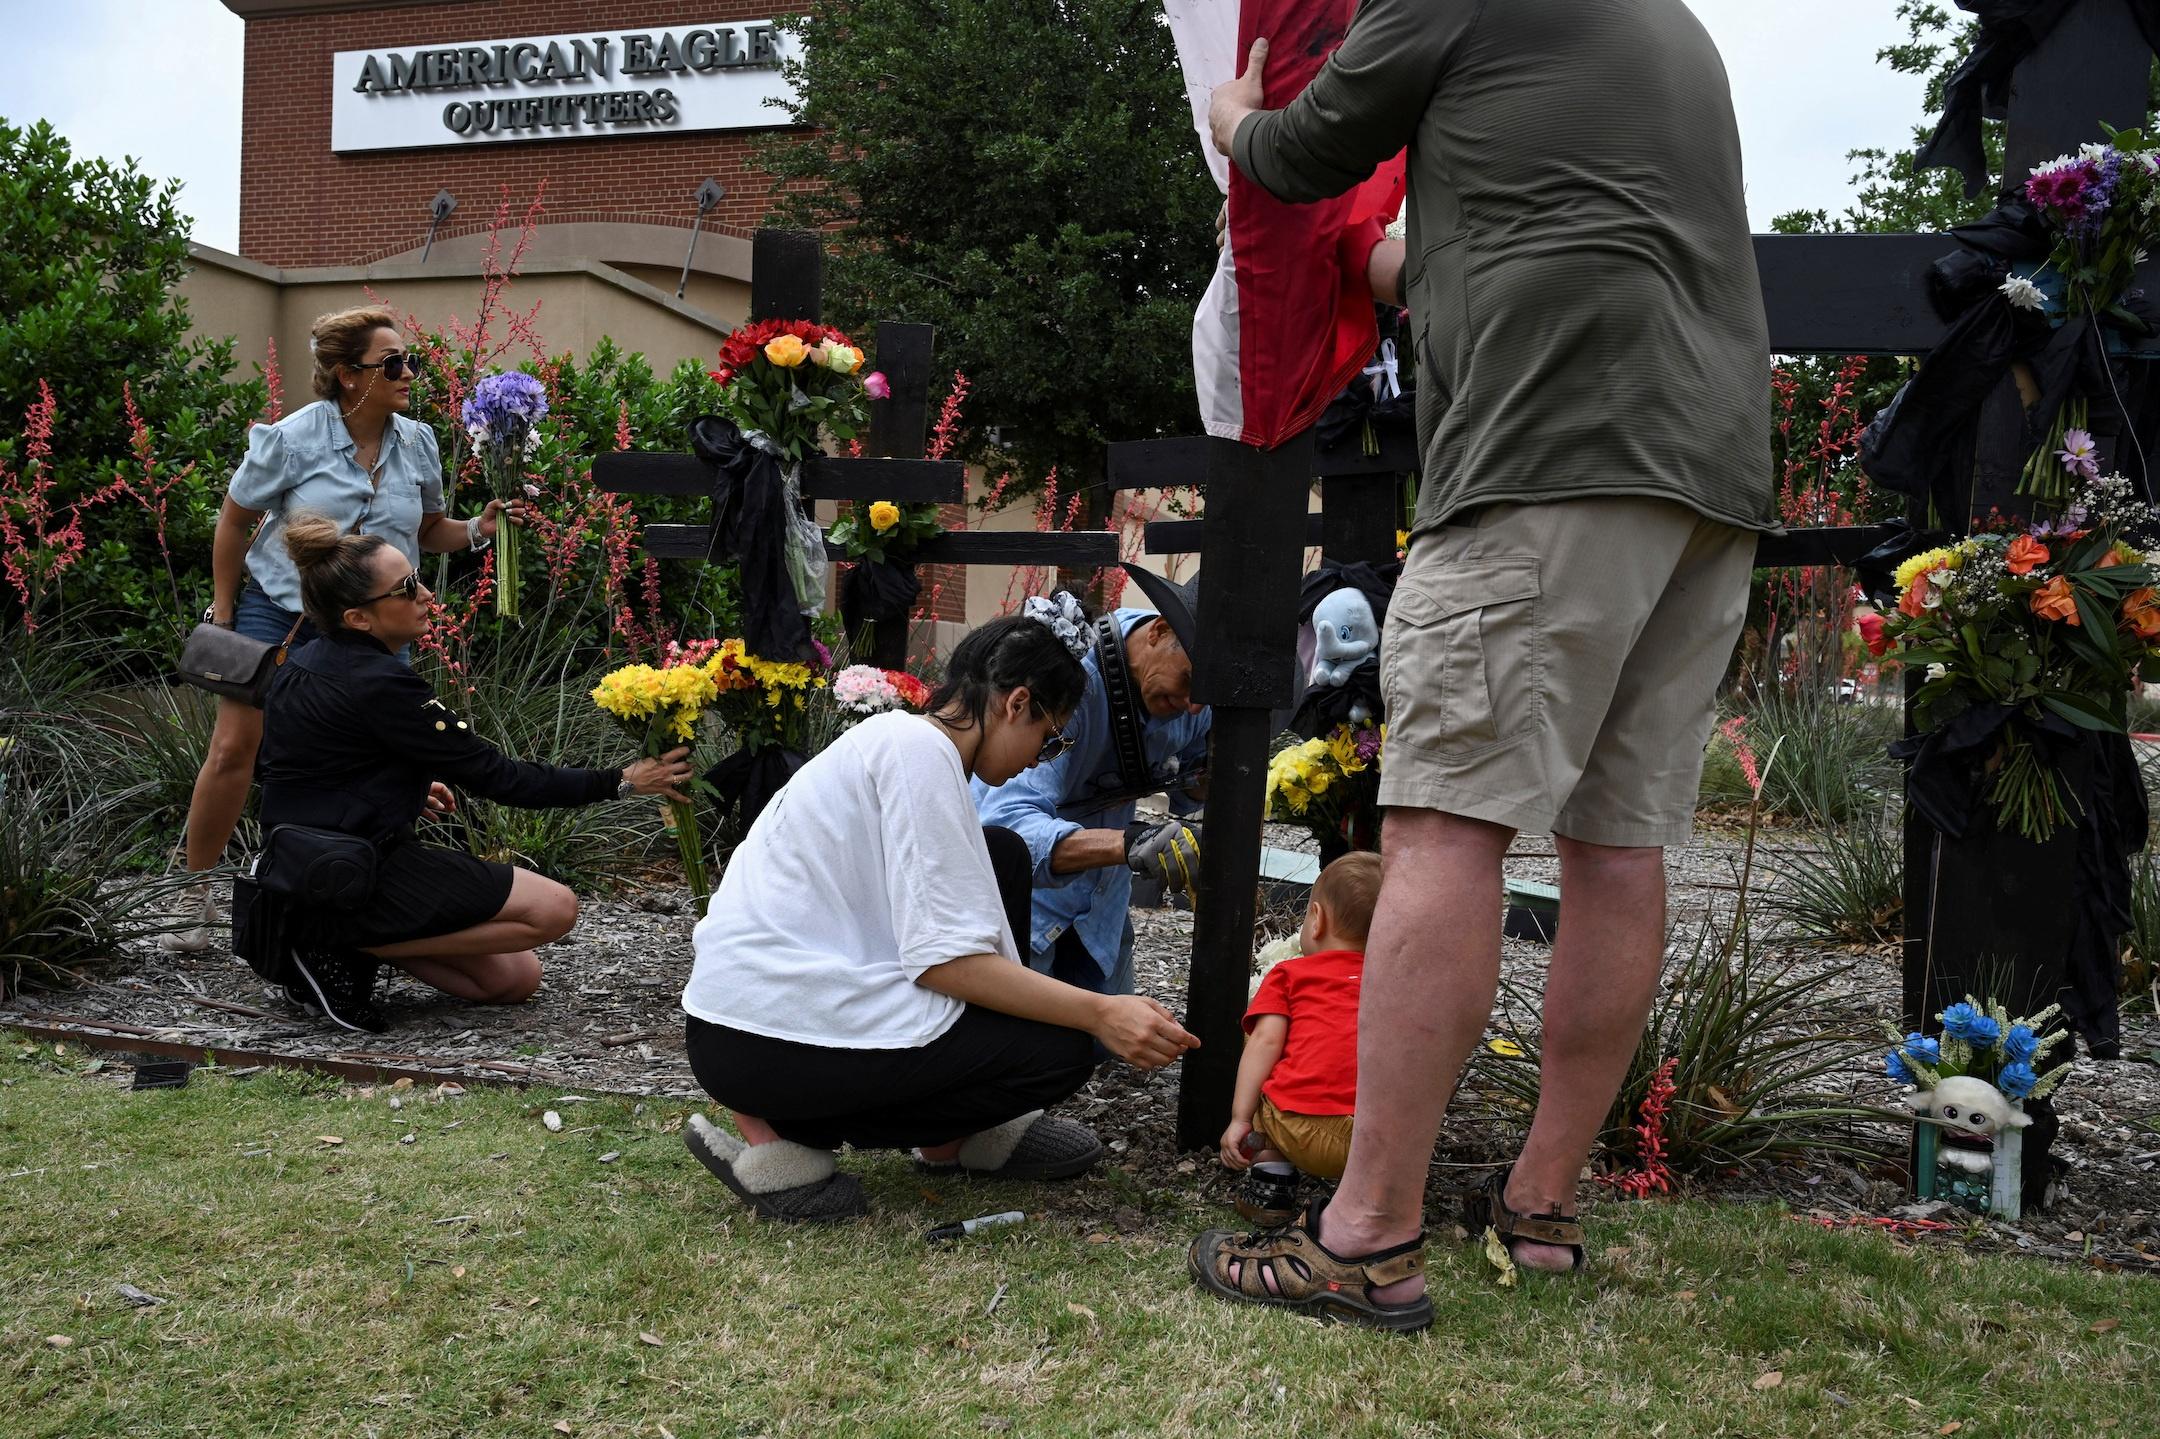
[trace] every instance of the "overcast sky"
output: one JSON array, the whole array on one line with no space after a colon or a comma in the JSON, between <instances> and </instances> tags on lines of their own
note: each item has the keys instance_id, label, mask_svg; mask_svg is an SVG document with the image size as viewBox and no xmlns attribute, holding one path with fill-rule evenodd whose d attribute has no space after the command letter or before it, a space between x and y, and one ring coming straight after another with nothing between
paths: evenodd
<instances>
[{"instance_id":1,"label":"overcast sky","mask_svg":"<svg viewBox=\"0 0 2160 1439\"><path fill-rule=\"evenodd\" d=\"M0 32L8 35L16 52L0 75L0 115L15 123L47 118L83 153L137 157L152 174L182 180L181 206L195 218L195 239L227 251L237 247L243 24L216 0L0 0ZM1689 0L1716 38L1731 75L1746 159L1750 215L1759 230L1776 214L1798 208L1841 209L1851 192L1848 149L1899 142L1918 119L1921 91L1917 77L1895 75L1873 59L1878 48L1904 38L1891 0Z\"/></svg>"}]
</instances>

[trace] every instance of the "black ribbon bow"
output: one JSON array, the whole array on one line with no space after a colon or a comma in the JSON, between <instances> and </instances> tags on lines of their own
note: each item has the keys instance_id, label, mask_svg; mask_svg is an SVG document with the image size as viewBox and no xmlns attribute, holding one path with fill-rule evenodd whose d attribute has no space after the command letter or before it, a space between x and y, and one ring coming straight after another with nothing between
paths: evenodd
<instances>
[{"instance_id":1,"label":"black ribbon bow","mask_svg":"<svg viewBox=\"0 0 2160 1439\"><path fill-rule=\"evenodd\" d=\"M723 814L735 813L745 834L770 802L810 757L798 751L777 745L767 745L755 751L738 750L711 768L704 777L715 793L716 801Z\"/></svg>"},{"instance_id":2,"label":"black ribbon bow","mask_svg":"<svg viewBox=\"0 0 2160 1439\"><path fill-rule=\"evenodd\" d=\"M744 644L751 654L780 662L807 662L812 656L812 636L786 563L789 518L778 454L749 441L738 427L723 416L707 414L694 419L688 428L691 448L712 470L712 528L708 559L729 559L739 566Z\"/></svg>"}]
</instances>

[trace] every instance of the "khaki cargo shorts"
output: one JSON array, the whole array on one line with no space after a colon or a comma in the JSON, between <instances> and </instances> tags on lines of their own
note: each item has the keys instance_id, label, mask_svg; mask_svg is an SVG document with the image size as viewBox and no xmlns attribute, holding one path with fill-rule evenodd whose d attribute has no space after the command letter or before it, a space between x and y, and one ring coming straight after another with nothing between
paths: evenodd
<instances>
[{"instance_id":1,"label":"khaki cargo shorts","mask_svg":"<svg viewBox=\"0 0 2160 1439\"><path fill-rule=\"evenodd\" d=\"M1688 838L1717 691L1742 626L1757 536L1658 498L1618 496L1487 506L1415 539L1386 618L1381 679L1389 722L1379 795L1381 805L1419 807L1608 846L1667 846Z\"/></svg>"}]
</instances>

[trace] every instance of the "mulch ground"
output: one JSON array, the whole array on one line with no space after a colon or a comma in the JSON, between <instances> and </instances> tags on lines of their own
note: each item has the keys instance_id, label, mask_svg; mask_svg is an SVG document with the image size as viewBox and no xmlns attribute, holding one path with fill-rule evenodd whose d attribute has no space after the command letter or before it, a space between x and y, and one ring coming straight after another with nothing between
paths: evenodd
<instances>
[{"instance_id":1,"label":"mulch ground","mask_svg":"<svg viewBox=\"0 0 2160 1439\"><path fill-rule=\"evenodd\" d=\"M399 976L385 998L394 1029L364 1041L302 1017L222 947L180 958L145 948L99 982L74 990L17 996L0 1005L0 1025L71 1026L141 1040L424 1069L452 1078L525 1082L550 1095L594 1090L695 1101L700 1095L686 1062L678 998L691 966L691 918L679 892L657 887L617 900L586 902L574 935L544 952L548 980L530 1004L506 1009L464 1005ZM2160 1271L2160 1024L2149 1001L2125 1006L2123 1061L2080 1059L2056 1096L2068 1173L2049 1206L2013 1226L1999 1221L1935 1229L1946 1216L1907 1204L1903 1180L1906 1128L1886 1123L1857 1127L1882 1156L1871 1163L1833 1155L1692 1181L1691 1192L1735 1199L1772 1197L1819 1224L1887 1226L1916 1240L1950 1240L2070 1261ZM1197 1191L1227 1203L1231 1180L1208 1152L1181 1152L1175 1143L1178 1067L1148 1075L1111 1063L1064 1110L1095 1127L1139 1191ZM1430 1211L1443 1226L1464 1187L1507 1157L1521 1120L1471 1090L1456 1104L1435 1157ZM1800 967L1837 972L1819 1019L1864 1034L1898 1007L1899 983L1894 953L1888 950L1794 950ZM1668 852L1674 944L1734 902L1740 844L1733 834L1707 830L1690 846ZM1177 1010L1183 1008L1192 916L1169 909L1136 912L1138 987ZM1149 1214L1133 1186L1067 1186L1046 1197L1046 1214L1089 1229L1144 1231ZM1897 1092L1870 1058L1832 1076L1831 1089L1862 1104L1891 1105ZM1503 978L1535 994L1549 950L1532 942L1506 942ZM1556 879L1549 837L1523 836L1508 864L1511 879ZM1770 833L1763 845L1806 844L1806 835ZM1587 1214L1611 1201L1586 1184ZM1294 929L1290 914L1273 914L1262 922ZM1534 1012L1509 1017L1534 1031Z\"/></svg>"}]
</instances>

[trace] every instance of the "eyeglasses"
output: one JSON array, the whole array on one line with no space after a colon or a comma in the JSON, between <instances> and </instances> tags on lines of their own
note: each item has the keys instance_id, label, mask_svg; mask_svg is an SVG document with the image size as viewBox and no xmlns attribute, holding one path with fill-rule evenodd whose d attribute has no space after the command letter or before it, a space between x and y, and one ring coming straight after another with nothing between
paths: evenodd
<instances>
[{"instance_id":1,"label":"eyeglasses","mask_svg":"<svg viewBox=\"0 0 2160 1439\"><path fill-rule=\"evenodd\" d=\"M1074 742L1068 735L1061 732L1052 734L1044 743L1035 759L1037 764L1046 764L1055 761L1071 748Z\"/></svg>"},{"instance_id":2,"label":"eyeglasses","mask_svg":"<svg viewBox=\"0 0 2160 1439\"><path fill-rule=\"evenodd\" d=\"M385 592L362 602L363 606L385 599L396 597L409 601L417 601L421 585L421 577L416 570L407 574L402 580Z\"/></svg>"},{"instance_id":3,"label":"eyeglasses","mask_svg":"<svg viewBox=\"0 0 2160 1439\"><path fill-rule=\"evenodd\" d=\"M353 365L347 367L357 370L381 369L385 378L393 382L401 381L409 375L417 377L425 368L425 362L422 357L402 352L394 352L380 361Z\"/></svg>"}]
</instances>

